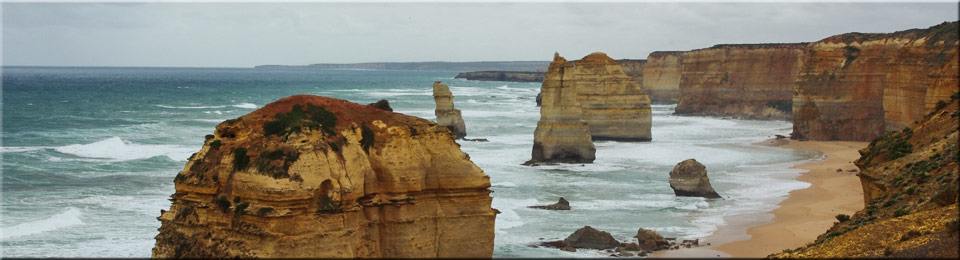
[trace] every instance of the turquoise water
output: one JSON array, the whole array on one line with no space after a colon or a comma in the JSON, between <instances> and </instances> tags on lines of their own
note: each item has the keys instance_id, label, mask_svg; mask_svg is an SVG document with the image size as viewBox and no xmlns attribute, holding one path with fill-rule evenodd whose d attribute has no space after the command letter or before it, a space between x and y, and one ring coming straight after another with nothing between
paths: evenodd
<instances>
[{"instance_id":1,"label":"turquoise water","mask_svg":"<svg viewBox=\"0 0 960 260\"><path fill-rule=\"evenodd\" d=\"M191 154L200 148L204 135L211 133L217 123L249 112L275 99L296 94L326 95L365 104L387 98L396 111L433 120L432 81L439 80L449 83L467 124L469 137L490 139L487 143L461 142L462 148L492 178L494 206L503 212L497 218L495 256L604 256L601 252L585 250L575 253L526 246L537 241L562 238L586 224L607 231L625 241L640 227L652 228L668 236L693 238L707 235L723 223L723 216L771 210L790 190L808 186L792 179L799 173L786 167L798 161L815 158L816 154L752 145L775 134L789 133L790 122L737 120L672 115L673 105L654 105L653 141L648 143L597 142L597 160L595 164L528 167L519 165L529 159L533 132L540 113L534 102L539 83L482 82L455 80L456 71L325 70L297 71L241 69L147 68L3 68L2 197L0 208L0 244L2 256L92 256L149 257L159 223L156 218L170 203L166 200L173 191L173 178ZM725 200L674 197L666 179L674 163L694 157L707 166L714 186ZM526 209L528 205L554 203L560 195L570 200L574 210L561 212Z\"/></svg>"}]
</instances>

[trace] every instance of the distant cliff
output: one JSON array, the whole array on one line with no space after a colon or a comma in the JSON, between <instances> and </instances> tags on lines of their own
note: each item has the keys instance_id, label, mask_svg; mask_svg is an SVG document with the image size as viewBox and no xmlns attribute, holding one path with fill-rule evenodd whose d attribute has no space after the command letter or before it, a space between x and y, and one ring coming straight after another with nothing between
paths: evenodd
<instances>
[{"instance_id":1,"label":"distant cliff","mask_svg":"<svg viewBox=\"0 0 960 260\"><path fill-rule=\"evenodd\" d=\"M175 188L170 209L161 211L159 232L152 254L158 258L280 258L285 257L308 258L404 257L419 258L453 257L488 258L492 256L495 212L491 207L490 178L462 152L448 129L423 119L332 98L301 95L281 99L246 115L219 124L213 135L208 135L201 150L190 157L183 170L174 179Z\"/></svg>"},{"instance_id":2,"label":"distant cliff","mask_svg":"<svg viewBox=\"0 0 960 260\"><path fill-rule=\"evenodd\" d=\"M683 52L675 51L657 51L649 54L645 63L642 69L642 85L654 103L676 103L680 94L681 64L682 66L681 57Z\"/></svg>"},{"instance_id":3,"label":"distant cliff","mask_svg":"<svg viewBox=\"0 0 960 260\"><path fill-rule=\"evenodd\" d=\"M496 81L519 82L543 82L545 72L512 71L476 71L474 72L462 72L456 75L455 78L460 78L468 80L487 81Z\"/></svg>"},{"instance_id":4,"label":"distant cliff","mask_svg":"<svg viewBox=\"0 0 960 260\"><path fill-rule=\"evenodd\" d=\"M806 50L804 66L799 75L793 104L794 116L794 137L819 140L870 140L880 136L886 130L896 130L912 124L934 108L939 101L946 100L958 87L958 22L950 22L924 29L916 29L884 34L849 33L830 37L814 43Z\"/></svg>"},{"instance_id":5,"label":"distant cliff","mask_svg":"<svg viewBox=\"0 0 960 260\"><path fill-rule=\"evenodd\" d=\"M305 65L265 65L255 66L256 69L269 70L306 70L339 69L376 70L406 70L429 71L523 71L541 72L545 71L549 63L548 61L510 61L498 62L487 61L483 62L388 62L354 63L336 64L328 63Z\"/></svg>"},{"instance_id":6,"label":"distant cliff","mask_svg":"<svg viewBox=\"0 0 960 260\"><path fill-rule=\"evenodd\" d=\"M776 119L789 120L791 116L793 88L796 77L802 65L805 43L794 44L730 44L718 45L708 48L684 52L679 60L682 65L679 87L679 100L676 110L677 114L720 116L762 119Z\"/></svg>"},{"instance_id":7,"label":"distant cliff","mask_svg":"<svg viewBox=\"0 0 960 260\"><path fill-rule=\"evenodd\" d=\"M796 249L787 250L772 256L794 258L802 257L827 258L844 257L957 258L960 241L960 226L958 222L958 176L960 157L958 146L958 129L960 125L960 93L956 93L949 102L941 102L914 127L888 133L875 140L866 148L860 151L862 157L855 162L861 170L858 175L863 185L865 208L852 216L837 216L838 222L812 244Z\"/></svg>"},{"instance_id":8,"label":"distant cliff","mask_svg":"<svg viewBox=\"0 0 960 260\"><path fill-rule=\"evenodd\" d=\"M461 72L454 77L468 80L487 81L523 82L543 82L545 73L540 71L483 71ZM622 59L615 61L621 65L625 73L629 76L633 77L636 82L641 83L643 76L643 67L647 60L641 60Z\"/></svg>"}]
</instances>

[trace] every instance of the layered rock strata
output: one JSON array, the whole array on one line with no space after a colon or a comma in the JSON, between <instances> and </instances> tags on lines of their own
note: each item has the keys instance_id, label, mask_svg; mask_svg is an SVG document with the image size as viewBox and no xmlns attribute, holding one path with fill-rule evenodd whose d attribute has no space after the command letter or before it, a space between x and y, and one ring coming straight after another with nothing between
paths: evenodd
<instances>
[{"instance_id":1,"label":"layered rock strata","mask_svg":"<svg viewBox=\"0 0 960 260\"><path fill-rule=\"evenodd\" d=\"M680 95L680 86L682 59L683 52L675 51L657 51L649 54L642 69L643 78L641 84L654 103L676 103Z\"/></svg>"},{"instance_id":2,"label":"layered rock strata","mask_svg":"<svg viewBox=\"0 0 960 260\"><path fill-rule=\"evenodd\" d=\"M897 130L912 124L934 109L938 102L946 100L958 87L958 22L950 22L924 29L915 29L883 34L848 33L827 38L811 44L806 51L804 64L797 81L796 94L793 98L794 124L794 137L818 140L871 140L880 136L886 130Z\"/></svg>"},{"instance_id":3,"label":"layered rock strata","mask_svg":"<svg viewBox=\"0 0 960 260\"><path fill-rule=\"evenodd\" d=\"M550 163L554 162L573 163L591 163L595 158L595 148L591 139L590 127L582 118L581 106L578 101L578 94L576 86L572 84L565 84L564 78L570 76L564 76L568 73L567 61L556 53L553 61L549 66L546 76L541 88L542 103L540 111L541 116L534 134L534 142L532 152L532 158L525 164L529 165L543 162Z\"/></svg>"},{"instance_id":4,"label":"layered rock strata","mask_svg":"<svg viewBox=\"0 0 960 260\"><path fill-rule=\"evenodd\" d=\"M436 105L435 113L437 122L438 125L447 127L454 135L456 139L463 139L466 135L466 131L465 124L459 109L454 108L454 97L448 86L437 80L433 85L433 94Z\"/></svg>"},{"instance_id":5,"label":"layered rock strata","mask_svg":"<svg viewBox=\"0 0 960 260\"><path fill-rule=\"evenodd\" d=\"M676 114L740 117L739 118L790 120L791 116L794 83L802 65L805 43L796 44L725 44L683 53L680 83L680 94Z\"/></svg>"},{"instance_id":6,"label":"layered rock strata","mask_svg":"<svg viewBox=\"0 0 960 260\"><path fill-rule=\"evenodd\" d=\"M669 180L670 187L674 190L676 196L700 197L711 198L721 198L712 187L709 180L705 166L694 159L687 159L677 164L670 173Z\"/></svg>"},{"instance_id":7,"label":"layered rock strata","mask_svg":"<svg viewBox=\"0 0 960 260\"><path fill-rule=\"evenodd\" d=\"M208 135L201 150L194 154L174 180L175 188L170 209L163 211L158 219L161 223L153 252L154 257L195 257L199 258L274 257L322 258L337 257L492 257L495 213L491 206L489 177L462 152L447 129L426 120L332 98L305 95L283 98L251 113L219 124L213 135Z\"/></svg>"},{"instance_id":8,"label":"layered rock strata","mask_svg":"<svg viewBox=\"0 0 960 260\"><path fill-rule=\"evenodd\" d=\"M589 125L592 140L641 141L651 141L651 112L649 96L645 94L639 82L627 74L622 66L602 52L596 52L588 55L579 60L565 64L565 68L560 84L573 85L577 92L577 102L581 105L582 118Z\"/></svg>"},{"instance_id":9,"label":"layered rock strata","mask_svg":"<svg viewBox=\"0 0 960 260\"><path fill-rule=\"evenodd\" d=\"M621 59L616 61L622 68L625 74L630 77L638 84L642 86L643 82L643 73L645 65L647 61L643 59ZM645 92L645 94L650 94Z\"/></svg>"},{"instance_id":10,"label":"layered rock strata","mask_svg":"<svg viewBox=\"0 0 960 260\"><path fill-rule=\"evenodd\" d=\"M861 151L862 157L855 162L860 169L859 177L863 186L865 208L851 216L837 216L838 222L812 244L796 249L787 250L773 256L794 258L803 257L824 258L879 257L922 258L955 258L959 257L960 229L958 222L958 175L960 159L960 149L958 145L958 129L960 125L960 94L955 94L951 101L939 105L913 128L888 133L872 142L869 146Z\"/></svg>"}]
</instances>

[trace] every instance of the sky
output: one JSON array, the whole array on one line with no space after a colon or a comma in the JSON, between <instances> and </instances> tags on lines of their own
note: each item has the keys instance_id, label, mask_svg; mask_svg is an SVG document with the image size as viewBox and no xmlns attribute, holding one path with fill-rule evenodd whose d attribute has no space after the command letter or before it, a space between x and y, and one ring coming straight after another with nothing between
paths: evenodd
<instances>
[{"instance_id":1,"label":"sky","mask_svg":"<svg viewBox=\"0 0 960 260\"><path fill-rule=\"evenodd\" d=\"M926 27L958 19L958 3L672 3L258 3L2 3L2 65L63 66L166 66L189 67L247 67L266 64L304 65L316 63L550 60L555 51L569 58L578 58L595 51L603 51L615 58L643 59L652 51L696 49L726 43L807 42L846 32L885 32Z\"/></svg>"}]
</instances>

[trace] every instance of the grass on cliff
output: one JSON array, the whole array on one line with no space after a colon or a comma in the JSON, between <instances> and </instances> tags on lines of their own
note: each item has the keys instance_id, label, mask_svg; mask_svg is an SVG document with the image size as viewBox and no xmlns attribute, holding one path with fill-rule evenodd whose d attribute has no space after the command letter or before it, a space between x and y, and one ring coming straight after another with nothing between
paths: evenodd
<instances>
[{"instance_id":1,"label":"grass on cliff","mask_svg":"<svg viewBox=\"0 0 960 260\"><path fill-rule=\"evenodd\" d=\"M298 133L305 129L320 129L329 135L336 134L334 130L337 120L336 116L331 112L321 107L315 106L311 104L307 104L305 108L299 104L293 106L290 112L284 113L277 113L274 119L263 125L264 136L270 136L274 135L281 136L285 136L292 133Z\"/></svg>"},{"instance_id":2,"label":"grass on cliff","mask_svg":"<svg viewBox=\"0 0 960 260\"><path fill-rule=\"evenodd\" d=\"M258 172L277 179L280 178L289 178L290 176L288 172L290 166L299 159L299 152L292 149L277 149L273 150L267 151L261 153L256 162Z\"/></svg>"}]
</instances>

